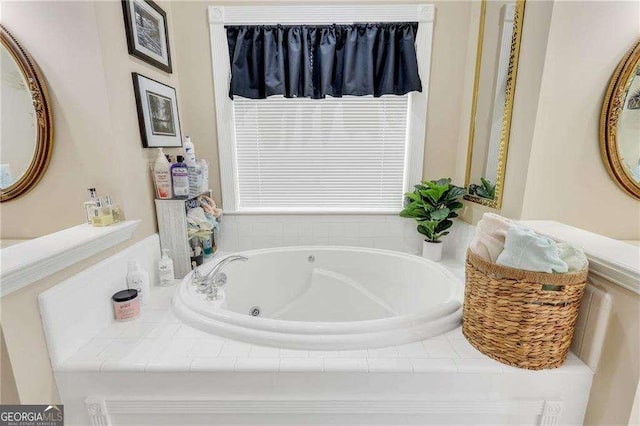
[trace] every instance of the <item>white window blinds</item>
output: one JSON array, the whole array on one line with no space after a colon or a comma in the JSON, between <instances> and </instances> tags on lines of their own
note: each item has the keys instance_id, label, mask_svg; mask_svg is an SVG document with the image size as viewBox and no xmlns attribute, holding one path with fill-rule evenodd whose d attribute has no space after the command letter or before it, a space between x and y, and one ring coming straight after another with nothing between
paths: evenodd
<instances>
[{"instance_id":1,"label":"white window blinds","mask_svg":"<svg viewBox=\"0 0 640 426\"><path fill-rule=\"evenodd\" d=\"M240 211L381 211L398 210L402 207L407 145L407 124L408 96L385 96L380 98L364 97L327 98L323 100L271 98L264 100L252 100L237 97L233 100L235 136L238 207Z\"/></svg>"}]
</instances>

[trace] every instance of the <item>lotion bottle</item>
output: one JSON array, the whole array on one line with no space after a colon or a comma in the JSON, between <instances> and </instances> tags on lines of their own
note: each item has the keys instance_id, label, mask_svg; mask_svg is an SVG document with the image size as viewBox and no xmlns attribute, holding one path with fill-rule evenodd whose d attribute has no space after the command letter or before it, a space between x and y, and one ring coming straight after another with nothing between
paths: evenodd
<instances>
[{"instance_id":1,"label":"lotion bottle","mask_svg":"<svg viewBox=\"0 0 640 426\"><path fill-rule=\"evenodd\" d=\"M138 291L138 296L142 305L146 305L150 298L150 291L149 274L144 270L140 268L140 266L136 260L130 260L128 264L128 272L126 276L126 281L128 289L134 289Z\"/></svg>"},{"instance_id":2,"label":"lotion bottle","mask_svg":"<svg viewBox=\"0 0 640 426\"><path fill-rule=\"evenodd\" d=\"M168 256L167 252L170 250L164 248L162 251L162 256L159 262L159 268L160 286L164 287L173 285L175 278L174 269L174 265L172 259Z\"/></svg>"},{"instance_id":3,"label":"lotion bottle","mask_svg":"<svg viewBox=\"0 0 640 426\"><path fill-rule=\"evenodd\" d=\"M156 189L156 194L159 199L172 199L172 183L171 166L164 154L162 148L158 148L158 154L153 169L154 181Z\"/></svg>"},{"instance_id":4,"label":"lotion bottle","mask_svg":"<svg viewBox=\"0 0 640 426\"><path fill-rule=\"evenodd\" d=\"M188 167L195 167L196 165L195 147L192 141L191 140L190 136L186 136L185 139L184 147L185 155L185 163L186 163Z\"/></svg>"},{"instance_id":5,"label":"lotion bottle","mask_svg":"<svg viewBox=\"0 0 640 426\"><path fill-rule=\"evenodd\" d=\"M177 156L177 162L171 165L171 174L173 189L174 198L181 198L185 199L189 197L189 190L188 169L187 165L183 162L184 160L183 156Z\"/></svg>"}]
</instances>

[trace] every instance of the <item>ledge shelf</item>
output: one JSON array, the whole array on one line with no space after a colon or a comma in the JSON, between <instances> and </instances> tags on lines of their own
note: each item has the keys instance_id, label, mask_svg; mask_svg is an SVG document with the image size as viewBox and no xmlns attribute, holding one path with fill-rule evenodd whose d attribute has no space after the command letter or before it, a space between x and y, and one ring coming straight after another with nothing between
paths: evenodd
<instances>
[{"instance_id":1,"label":"ledge shelf","mask_svg":"<svg viewBox=\"0 0 640 426\"><path fill-rule=\"evenodd\" d=\"M5 296L17 290L68 267L131 238L141 221L137 220L131 220L104 227L94 227L88 224L83 224L8 247L0 250L0 296Z\"/></svg>"}]
</instances>

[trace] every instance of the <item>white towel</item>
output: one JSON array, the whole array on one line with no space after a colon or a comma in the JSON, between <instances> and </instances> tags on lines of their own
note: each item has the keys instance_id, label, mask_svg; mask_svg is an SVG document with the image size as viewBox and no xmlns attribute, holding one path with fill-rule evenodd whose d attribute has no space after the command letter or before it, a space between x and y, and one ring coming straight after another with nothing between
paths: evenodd
<instances>
[{"instance_id":1,"label":"white towel","mask_svg":"<svg viewBox=\"0 0 640 426\"><path fill-rule=\"evenodd\" d=\"M559 256L568 266L568 273L577 272L582 270L588 266L588 261L586 256L582 250L571 245L566 243L557 243L558 250Z\"/></svg>"},{"instance_id":2,"label":"white towel","mask_svg":"<svg viewBox=\"0 0 640 426\"><path fill-rule=\"evenodd\" d=\"M482 218L477 224L474 237L470 244L470 248L473 253L487 261L495 263L499 255L503 250L507 231L513 222L509 219L493 213L485 213Z\"/></svg>"},{"instance_id":3,"label":"white towel","mask_svg":"<svg viewBox=\"0 0 640 426\"><path fill-rule=\"evenodd\" d=\"M200 230L213 230L213 224L207 219L204 211L202 207L196 207L191 209L187 213L187 220L189 224L196 224Z\"/></svg>"},{"instance_id":4,"label":"white towel","mask_svg":"<svg viewBox=\"0 0 640 426\"><path fill-rule=\"evenodd\" d=\"M514 224L508 229L505 241L504 249L497 259L496 263L500 265L520 269L537 272L555 273L566 273L568 270L568 265L560 258L558 246L553 240L535 233L533 230L519 226Z\"/></svg>"}]
</instances>

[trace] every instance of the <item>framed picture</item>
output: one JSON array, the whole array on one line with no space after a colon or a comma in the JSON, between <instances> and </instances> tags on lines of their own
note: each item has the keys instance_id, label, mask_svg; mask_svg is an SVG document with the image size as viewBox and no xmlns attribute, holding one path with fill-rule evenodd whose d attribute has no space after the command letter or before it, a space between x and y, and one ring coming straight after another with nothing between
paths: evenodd
<instances>
[{"instance_id":1,"label":"framed picture","mask_svg":"<svg viewBox=\"0 0 640 426\"><path fill-rule=\"evenodd\" d=\"M182 141L177 102L176 89L134 72L132 74L142 143L145 148L166 147L182 147Z\"/></svg>"},{"instance_id":2,"label":"framed picture","mask_svg":"<svg viewBox=\"0 0 640 426\"><path fill-rule=\"evenodd\" d=\"M169 45L166 14L160 7L150 0L123 0L122 2L128 48L129 53L158 68L172 74L172 69Z\"/></svg>"}]
</instances>

